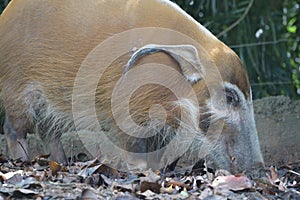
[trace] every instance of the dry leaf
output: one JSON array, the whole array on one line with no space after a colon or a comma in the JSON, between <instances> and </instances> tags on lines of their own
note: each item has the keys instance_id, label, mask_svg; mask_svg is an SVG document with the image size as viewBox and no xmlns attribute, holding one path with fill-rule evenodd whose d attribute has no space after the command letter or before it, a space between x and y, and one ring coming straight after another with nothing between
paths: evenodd
<instances>
[{"instance_id":1,"label":"dry leaf","mask_svg":"<svg viewBox=\"0 0 300 200\"><path fill-rule=\"evenodd\" d=\"M87 167L81 170L78 174L78 175L84 177L82 178L86 178L91 175L95 173L97 170L102 164L99 165L98 165L91 167Z\"/></svg>"},{"instance_id":2,"label":"dry leaf","mask_svg":"<svg viewBox=\"0 0 300 200\"><path fill-rule=\"evenodd\" d=\"M97 169L98 174L99 172L111 178L119 178L120 176L119 172L115 169L104 164L100 164L102 165Z\"/></svg>"},{"instance_id":3,"label":"dry leaf","mask_svg":"<svg viewBox=\"0 0 300 200\"><path fill-rule=\"evenodd\" d=\"M150 170L147 171L143 173L145 176L146 177L140 177L141 182L142 181L155 182L157 182L160 178L161 180L161 176L157 174Z\"/></svg>"},{"instance_id":4,"label":"dry leaf","mask_svg":"<svg viewBox=\"0 0 300 200\"><path fill-rule=\"evenodd\" d=\"M219 176L216 178L215 179L212 184L213 187L219 187L217 188L227 189L235 191L251 188L252 186L251 182L250 181L247 177L243 176L238 176L230 175L228 176Z\"/></svg>"},{"instance_id":5,"label":"dry leaf","mask_svg":"<svg viewBox=\"0 0 300 200\"><path fill-rule=\"evenodd\" d=\"M172 185L172 186L176 187L176 186L184 188L188 188L188 185L182 182L176 181L171 181L171 183L170 181L168 185Z\"/></svg>"},{"instance_id":6,"label":"dry leaf","mask_svg":"<svg viewBox=\"0 0 300 200\"><path fill-rule=\"evenodd\" d=\"M155 193L159 194L160 192L160 188L161 188L160 184L151 182L143 181L141 184L141 186L140 191L142 192L146 192L144 191L150 190Z\"/></svg>"},{"instance_id":7,"label":"dry leaf","mask_svg":"<svg viewBox=\"0 0 300 200\"><path fill-rule=\"evenodd\" d=\"M181 198L185 198L184 199L189 197L189 195L186 188L184 188L184 190L180 192L180 195L183 197Z\"/></svg>"},{"instance_id":8,"label":"dry leaf","mask_svg":"<svg viewBox=\"0 0 300 200\"><path fill-rule=\"evenodd\" d=\"M151 199L151 197L156 197L157 195L157 194L149 190L146 191L139 194L142 195L145 197L147 198L145 199Z\"/></svg>"},{"instance_id":9,"label":"dry leaf","mask_svg":"<svg viewBox=\"0 0 300 200\"><path fill-rule=\"evenodd\" d=\"M56 162L54 161L50 161L50 169L52 173L53 176L57 176L57 173L62 170L62 166Z\"/></svg>"},{"instance_id":10,"label":"dry leaf","mask_svg":"<svg viewBox=\"0 0 300 200\"><path fill-rule=\"evenodd\" d=\"M271 178L274 183L279 182L280 181L278 177L278 173L276 168L273 167L275 166L271 166L269 169L271 173Z\"/></svg>"},{"instance_id":11,"label":"dry leaf","mask_svg":"<svg viewBox=\"0 0 300 200\"><path fill-rule=\"evenodd\" d=\"M171 184L170 186L166 188L165 189L164 184L163 182L161 189L160 189L162 193L165 193L172 194L176 191Z\"/></svg>"},{"instance_id":12,"label":"dry leaf","mask_svg":"<svg viewBox=\"0 0 300 200\"><path fill-rule=\"evenodd\" d=\"M127 192L131 192L135 191L136 185L137 184L122 184L114 182L113 182L112 186L114 187L112 188L119 190L117 191Z\"/></svg>"},{"instance_id":13,"label":"dry leaf","mask_svg":"<svg viewBox=\"0 0 300 200\"><path fill-rule=\"evenodd\" d=\"M1 179L5 181L11 178L17 174L21 174L22 175L23 174L23 170L19 170L14 172L10 172L3 174L0 170L0 177L3 178Z\"/></svg>"},{"instance_id":14,"label":"dry leaf","mask_svg":"<svg viewBox=\"0 0 300 200\"><path fill-rule=\"evenodd\" d=\"M81 199L98 199L98 198L96 194L93 190L89 189L84 189L81 194L80 200Z\"/></svg>"},{"instance_id":15,"label":"dry leaf","mask_svg":"<svg viewBox=\"0 0 300 200\"><path fill-rule=\"evenodd\" d=\"M23 194L28 195L39 194L39 192L27 189L26 189L21 188L14 191L17 191Z\"/></svg>"},{"instance_id":16,"label":"dry leaf","mask_svg":"<svg viewBox=\"0 0 300 200\"><path fill-rule=\"evenodd\" d=\"M0 163L4 163L7 162L8 159L7 158L4 154L0 154Z\"/></svg>"}]
</instances>

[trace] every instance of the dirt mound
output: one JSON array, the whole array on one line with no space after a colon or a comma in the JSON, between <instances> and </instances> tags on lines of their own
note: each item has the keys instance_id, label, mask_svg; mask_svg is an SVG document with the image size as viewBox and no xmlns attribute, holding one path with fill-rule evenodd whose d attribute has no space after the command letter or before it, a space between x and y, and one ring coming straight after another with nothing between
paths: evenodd
<instances>
[{"instance_id":1,"label":"dirt mound","mask_svg":"<svg viewBox=\"0 0 300 200\"><path fill-rule=\"evenodd\" d=\"M265 159L266 164L287 163L300 162L300 101L291 101L288 97L280 96L275 97L270 97L261 99L254 101L255 121L256 119L257 130L259 135L261 148Z\"/></svg>"},{"instance_id":2,"label":"dirt mound","mask_svg":"<svg viewBox=\"0 0 300 200\"><path fill-rule=\"evenodd\" d=\"M282 113L289 114L300 114L300 101L293 101L287 97L283 96L275 96L271 97L267 97L262 99L255 100L254 103L254 108L255 114L263 115L267 117L270 117L275 119L277 118L281 118ZM275 115L280 114L279 117Z\"/></svg>"}]
</instances>

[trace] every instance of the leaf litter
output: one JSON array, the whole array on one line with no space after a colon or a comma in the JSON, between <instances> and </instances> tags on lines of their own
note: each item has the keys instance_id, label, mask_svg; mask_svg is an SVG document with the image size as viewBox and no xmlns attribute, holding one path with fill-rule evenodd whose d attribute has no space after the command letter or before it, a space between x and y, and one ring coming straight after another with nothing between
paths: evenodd
<instances>
[{"instance_id":1,"label":"leaf litter","mask_svg":"<svg viewBox=\"0 0 300 200\"><path fill-rule=\"evenodd\" d=\"M216 199L300 199L300 168L299 163L279 166L271 166L264 171L264 176L255 179L243 174L231 174L225 170L219 170L209 169L204 166L197 166L197 168L189 169L179 168L172 171L154 170L123 172L119 171L107 165L96 159L83 162L74 162L67 166L62 165L53 161L49 160L48 156L40 156L27 163L23 163L17 160L11 160L0 154L0 200L5 199L111 199L125 200L140 199L206 199L204 200Z\"/></svg>"}]
</instances>

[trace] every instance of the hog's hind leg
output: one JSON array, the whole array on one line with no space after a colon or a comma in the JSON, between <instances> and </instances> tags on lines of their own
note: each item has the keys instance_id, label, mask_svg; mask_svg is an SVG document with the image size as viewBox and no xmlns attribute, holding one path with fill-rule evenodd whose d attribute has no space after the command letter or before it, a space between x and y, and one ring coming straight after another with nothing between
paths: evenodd
<instances>
[{"instance_id":1,"label":"hog's hind leg","mask_svg":"<svg viewBox=\"0 0 300 200\"><path fill-rule=\"evenodd\" d=\"M4 127L3 126L5 136L8 144L8 147L12 157L15 159L19 159L19 158L24 161L29 160L27 144L26 138L27 132L26 127L22 126L24 122L20 120L14 120L14 124L11 122L7 114L6 114L5 118Z\"/></svg>"}]
</instances>

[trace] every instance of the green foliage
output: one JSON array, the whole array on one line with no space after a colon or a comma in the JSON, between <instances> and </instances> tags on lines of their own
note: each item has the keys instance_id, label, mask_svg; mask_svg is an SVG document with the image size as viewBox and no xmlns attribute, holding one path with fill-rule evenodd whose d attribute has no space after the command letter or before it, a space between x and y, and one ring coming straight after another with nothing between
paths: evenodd
<instances>
[{"instance_id":1,"label":"green foliage","mask_svg":"<svg viewBox=\"0 0 300 200\"><path fill-rule=\"evenodd\" d=\"M4 9L8 4L10 0L0 0L0 15Z\"/></svg>"},{"instance_id":2,"label":"green foliage","mask_svg":"<svg viewBox=\"0 0 300 200\"><path fill-rule=\"evenodd\" d=\"M171 0L175 2L229 46L235 50L245 64L248 72L253 89L253 94L254 98L259 98L274 95L285 95L295 99L300 99L300 23L299 0L208 0ZM0 14L5 7L10 0L0 0Z\"/></svg>"},{"instance_id":3,"label":"green foliage","mask_svg":"<svg viewBox=\"0 0 300 200\"><path fill-rule=\"evenodd\" d=\"M285 95L295 99L300 99L300 52L299 45L300 37L300 32L299 0L225 0L221 1L213 0L172 0L182 7L186 11L234 50L239 55L246 66L253 89L253 94L254 98L259 98L274 95Z\"/></svg>"}]
</instances>

